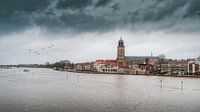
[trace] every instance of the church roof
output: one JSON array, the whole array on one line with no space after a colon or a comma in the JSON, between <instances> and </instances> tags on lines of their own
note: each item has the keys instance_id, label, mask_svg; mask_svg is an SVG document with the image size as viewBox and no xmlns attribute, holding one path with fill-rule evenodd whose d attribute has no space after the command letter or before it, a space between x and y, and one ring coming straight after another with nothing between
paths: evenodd
<instances>
[{"instance_id":1,"label":"church roof","mask_svg":"<svg viewBox=\"0 0 200 112\"><path fill-rule=\"evenodd\" d=\"M159 58L160 57L146 56L125 56L125 60L127 63L131 63L134 64L132 63L137 64L141 64L146 63L146 62L148 58L148 63L152 65L156 64L158 62Z\"/></svg>"},{"instance_id":2,"label":"church roof","mask_svg":"<svg viewBox=\"0 0 200 112\"><path fill-rule=\"evenodd\" d=\"M149 56L125 56L125 60L128 61L139 61L149 59L157 60L159 57Z\"/></svg>"}]
</instances>

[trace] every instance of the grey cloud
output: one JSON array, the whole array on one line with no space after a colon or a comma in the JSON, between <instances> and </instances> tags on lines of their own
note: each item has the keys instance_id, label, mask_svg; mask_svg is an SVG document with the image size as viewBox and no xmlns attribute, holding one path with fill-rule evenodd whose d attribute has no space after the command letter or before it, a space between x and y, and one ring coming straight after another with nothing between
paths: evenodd
<instances>
[{"instance_id":1,"label":"grey cloud","mask_svg":"<svg viewBox=\"0 0 200 112\"><path fill-rule=\"evenodd\" d=\"M8 17L13 15L18 12L26 12L24 13L28 12L27 13L33 12L38 10L42 10L49 5L50 1L51 0L27 0L29 1L25 0L1 0L0 3L0 12L1 18L4 17Z\"/></svg>"},{"instance_id":2,"label":"grey cloud","mask_svg":"<svg viewBox=\"0 0 200 112\"><path fill-rule=\"evenodd\" d=\"M110 21L110 20L103 17L97 17L97 18L93 16L85 14L86 13L78 13L72 14L66 13L62 15L61 18L60 18L65 26L65 27L70 28L71 28L81 31L90 31L101 30L99 31L105 30L110 28L114 25L113 21Z\"/></svg>"},{"instance_id":3,"label":"grey cloud","mask_svg":"<svg viewBox=\"0 0 200 112\"><path fill-rule=\"evenodd\" d=\"M74 33L82 32L86 32L90 31L91 32L96 31L100 32L104 31L108 31L114 28L116 23L114 23L115 21L110 20L107 18L103 16L99 17L97 17L81 12L63 12L60 16L56 16L39 14L34 15L31 17L33 21L34 24L38 26L43 26L41 27L45 28L51 32L55 32L60 33L69 30Z\"/></svg>"},{"instance_id":4,"label":"grey cloud","mask_svg":"<svg viewBox=\"0 0 200 112\"><path fill-rule=\"evenodd\" d=\"M120 0L116 1L112 0L28 0L20 0L16 1L10 0L0 0L0 33L4 32L8 33L13 31L22 30L33 25L40 26L53 31L56 29L63 31L65 29L71 29L75 31L79 31L83 32L88 31L108 31L119 28L125 28L131 25L136 28L138 27L134 25L139 25L140 30L145 29L140 27L142 26L145 27L145 25L156 25L158 28L155 30L165 30L174 27L174 25L181 24L181 22L185 22L184 18L194 21L194 19L199 18L200 10L198 5L200 1L198 0L142 0L144 1L136 0L135 1L129 0ZM188 26L189 26L193 29L192 21ZM197 25L200 26L200 24L196 23L194 28L197 28ZM97 7L104 7L102 8L95 8ZM185 28L184 26L181 28Z\"/></svg>"},{"instance_id":5,"label":"grey cloud","mask_svg":"<svg viewBox=\"0 0 200 112\"><path fill-rule=\"evenodd\" d=\"M86 7L93 4L93 0L60 0L57 5L58 8L66 9L70 9L68 8L73 9L77 9L82 10Z\"/></svg>"},{"instance_id":6,"label":"grey cloud","mask_svg":"<svg viewBox=\"0 0 200 112\"><path fill-rule=\"evenodd\" d=\"M149 6L142 9L143 8L139 8L138 10L131 12L126 13L129 15L132 15L131 20L131 22L144 21L158 21L164 19L164 18L172 16L175 11L176 11L185 5L187 0L174 0L176 1L169 0L163 1L157 0L156 2Z\"/></svg>"},{"instance_id":7,"label":"grey cloud","mask_svg":"<svg viewBox=\"0 0 200 112\"><path fill-rule=\"evenodd\" d=\"M98 0L96 4L94 5L97 7L104 6L110 3L112 1L110 0Z\"/></svg>"},{"instance_id":8,"label":"grey cloud","mask_svg":"<svg viewBox=\"0 0 200 112\"><path fill-rule=\"evenodd\" d=\"M113 9L113 13L114 12L118 10L120 10L120 6L119 3L114 3L116 4L113 4L111 8Z\"/></svg>"},{"instance_id":9,"label":"grey cloud","mask_svg":"<svg viewBox=\"0 0 200 112\"><path fill-rule=\"evenodd\" d=\"M145 7L141 7L134 11L129 11L125 17L125 20L127 24L131 23L136 28L145 30L150 31L156 31L163 30L167 32L179 32L186 33L184 32L190 33L195 32L199 32L200 23L199 25L200 19L198 13L199 8L197 4L198 4L199 0L175 0L177 1L169 0L155 0L153 3ZM145 5L146 1L144 1Z\"/></svg>"},{"instance_id":10,"label":"grey cloud","mask_svg":"<svg viewBox=\"0 0 200 112\"><path fill-rule=\"evenodd\" d=\"M189 6L184 17L189 17L197 15L199 16L200 14L200 1L198 0L193 0L189 1Z\"/></svg>"},{"instance_id":11,"label":"grey cloud","mask_svg":"<svg viewBox=\"0 0 200 112\"><path fill-rule=\"evenodd\" d=\"M17 31L22 30L26 28L30 25L30 23L26 15L28 14L42 10L43 10L50 4L50 0L28 0L30 1L24 0L1 0L0 3L0 33L9 33L11 31Z\"/></svg>"}]
</instances>

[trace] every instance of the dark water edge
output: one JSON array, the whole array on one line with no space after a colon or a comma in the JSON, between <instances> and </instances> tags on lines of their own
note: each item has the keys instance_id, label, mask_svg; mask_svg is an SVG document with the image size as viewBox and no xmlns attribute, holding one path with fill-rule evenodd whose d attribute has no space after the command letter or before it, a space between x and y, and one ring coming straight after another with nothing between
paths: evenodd
<instances>
[{"instance_id":1,"label":"dark water edge","mask_svg":"<svg viewBox=\"0 0 200 112\"><path fill-rule=\"evenodd\" d=\"M200 112L200 79L196 78L172 77L149 76L127 75L94 74L65 72L55 71L50 69L34 68L30 68L30 72L28 73L23 72L23 69L18 69L0 70L0 112ZM183 85L180 83L183 82Z\"/></svg>"},{"instance_id":2,"label":"dark water edge","mask_svg":"<svg viewBox=\"0 0 200 112\"><path fill-rule=\"evenodd\" d=\"M80 71L67 71L65 72L79 73L95 74L102 74L117 75L126 75L141 76L156 76L171 77L176 77L191 78L200 78L200 75L179 75L167 74L169 75L161 74L128 74L114 73L106 73L94 72ZM58 70L56 71L60 71L64 72L64 70Z\"/></svg>"}]
</instances>

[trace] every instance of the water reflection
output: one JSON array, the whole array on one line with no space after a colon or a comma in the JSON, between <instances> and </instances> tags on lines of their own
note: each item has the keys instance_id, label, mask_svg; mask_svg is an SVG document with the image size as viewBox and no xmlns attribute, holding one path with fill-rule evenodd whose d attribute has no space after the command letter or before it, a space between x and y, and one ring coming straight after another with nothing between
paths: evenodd
<instances>
[{"instance_id":1,"label":"water reflection","mask_svg":"<svg viewBox=\"0 0 200 112\"><path fill-rule=\"evenodd\" d=\"M23 68L17 69L0 69L0 112L56 112L54 111L63 112L103 112L101 111L110 112L156 112L200 112L200 79L186 78L166 77L144 76L134 76L94 74L90 74L74 73L54 71L50 69L29 69L31 70L28 74L23 72Z\"/></svg>"}]
</instances>

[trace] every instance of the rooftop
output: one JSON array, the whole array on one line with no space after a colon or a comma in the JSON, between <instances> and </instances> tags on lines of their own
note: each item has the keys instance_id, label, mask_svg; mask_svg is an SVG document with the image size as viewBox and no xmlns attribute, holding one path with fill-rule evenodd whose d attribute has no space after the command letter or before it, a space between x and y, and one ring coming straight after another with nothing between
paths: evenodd
<instances>
[{"instance_id":1,"label":"rooftop","mask_svg":"<svg viewBox=\"0 0 200 112\"><path fill-rule=\"evenodd\" d=\"M144 60L148 58L149 59L158 59L160 57L148 56L125 56L125 59L128 60Z\"/></svg>"}]
</instances>

